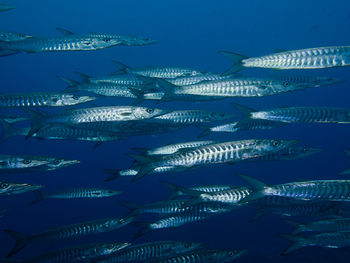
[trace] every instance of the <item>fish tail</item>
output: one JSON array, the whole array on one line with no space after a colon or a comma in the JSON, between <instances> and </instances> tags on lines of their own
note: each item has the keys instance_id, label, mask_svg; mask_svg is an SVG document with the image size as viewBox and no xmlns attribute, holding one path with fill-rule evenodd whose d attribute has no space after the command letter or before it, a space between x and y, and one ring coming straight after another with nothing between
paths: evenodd
<instances>
[{"instance_id":1,"label":"fish tail","mask_svg":"<svg viewBox=\"0 0 350 263\"><path fill-rule=\"evenodd\" d=\"M41 191L35 191L34 194L35 192L35 197L36 199L31 202L30 205L38 204L39 203L45 199L45 193L44 193Z\"/></svg>"},{"instance_id":2,"label":"fish tail","mask_svg":"<svg viewBox=\"0 0 350 263\"><path fill-rule=\"evenodd\" d=\"M42 121L43 118L45 118L45 114L44 114L40 112L35 111L27 109L25 109L28 114L30 115L31 119L31 127L27 135L26 134L26 139L30 138L35 133L39 131L44 125Z\"/></svg>"},{"instance_id":3,"label":"fish tail","mask_svg":"<svg viewBox=\"0 0 350 263\"><path fill-rule=\"evenodd\" d=\"M244 117L249 117L252 112L256 111L256 110L245 106L237 103L231 103L231 105L235 107L243 116Z\"/></svg>"},{"instance_id":4,"label":"fish tail","mask_svg":"<svg viewBox=\"0 0 350 263\"><path fill-rule=\"evenodd\" d=\"M72 71L81 78L83 82L89 82L89 81L91 77L91 76L88 75L84 73L77 71Z\"/></svg>"},{"instance_id":5,"label":"fish tail","mask_svg":"<svg viewBox=\"0 0 350 263\"><path fill-rule=\"evenodd\" d=\"M164 90L164 95L162 99L164 101L168 100L173 96L174 92L174 91L177 86L163 79L157 79L156 82L160 89L161 88L163 92Z\"/></svg>"},{"instance_id":6,"label":"fish tail","mask_svg":"<svg viewBox=\"0 0 350 263\"><path fill-rule=\"evenodd\" d=\"M129 157L133 159L137 162L144 164L151 162L153 158L150 156L129 153L130 154L125 154Z\"/></svg>"},{"instance_id":7,"label":"fish tail","mask_svg":"<svg viewBox=\"0 0 350 263\"><path fill-rule=\"evenodd\" d=\"M15 245L6 257L7 258L8 258L14 255L24 248L27 244L30 239L30 236L26 234L21 233L16 231L5 229L4 232L6 233L16 241Z\"/></svg>"},{"instance_id":8,"label":"fish tail","mask_svg":"<svg viewBox=\"0 0 350 263\"><path fill-rule=\"evenodd\" d=\"M119 67L120 71L125 72L126 72L130 69L131 69L130 67L118 61L114 60L113 59L113 63L114 63Z\"/></svg>"},{"instance_id":9,"label":"fish tail","mask_svg":"<svg viewBox=\"0 0 350 263\"><path fill-rule=\"evenodd\" d=\"M201 138L209 135L210 133L211 135L211 128L209 127L204 127L204 128L201 133L197 136L197 138Z\"/></svg>"},{"instance_id":10,"label":"fish tail","mask_svg":"<svg viewBox=\"0 0 350 263\"><path fill-rule=\"evenodd\" d=\"M107 182L120 178L120 174L119 174L121 170L122 169L102 169L102 171L111 175L111 176L106 178L104 181Z\"/></svg>"},{"instance_id":11,"label":"fish tail","mask_svg":"<svg viewBox=\"0 0 350 263\"><path fill-rule=\"evenodd\" d=\"M122 202L119 202L120 205L126 208L130 209L128 213L127 212L127 216L136 215L137 213L136 214L137 209L141 208L143 206L135 204L134 203L121 201Z\"/></svg>"},{"instance_id":12,"label":"fish tail","mask_svg":"<svg viewBox=\"0 0 350 263\"><path fill-rule=\"evenodd\" d=\"M61 76L57 76L57 78L61 79L63 81L68 84L69 88L78 86L79 84L80 83L76 81L68 78L66 77ZM65 90L66 92L66 89Z\"/></svg>"},{"instance_id":13,"label":"fish tail","mask_svg":"<svg viewBox=\"0 0 350 263\"><path fill-rule=\"evenodd\" d=\"M169 187L171 191L171 193L168 199L173 199L179 196L181 194L179 193L184 193L184 194L197 197L198 196L202 193L201 192L185 188L186 187L179 186L175 184L169 182L163 181L162 183Z\"/></svg>"},{"instance_id":14,"label":"fish tail","mask_svg":"<svg viewBox=\"0 0 350 263\"><path fill-rule=\"evenodd\" d=\"M133 88L129 88L130 92L136 97L135 101L132 104L132 106L135 106L141 104L144 100L144 92L141 90L140 90Z\"/></svg>"},{"instance_id":15,"label":"fish tail","mask_svg":"<svg viewBox=\"0 0 350 263\"><path fill-rule=\"evenodd\" d=\"M139 227L139 231L134 235L133 239L136 239L152 231L152 229L150 227L150 223L148 222L133 222L132 224L137 227Z\"/></svg>"},{"instance_id":16,"label":"fish tail","mask_svg":"<svg viewBox=\"0 0 350 263\"><path fill-rule=\"evenodd\" d=\"M287 223L295 227L295 230L291 233L293 234L297 234L303 231L304 225L298 222L297 222L290 220L283 220Z\"/></svg>"},{"instance_id":17,"label":"fish tail","mask_svg":"<svg viewBox=\"0 0 350 263\"><path fill-rule=\"evenodd\" d=\"M151 173L154 169L150 164L148 164L141 166L141 167L136 175L133 177L132 182L134 182L138 180Z\"/></svg>"},{"instance_id":18,"label":"fish tail","mask_svg":"<svg viewBox=\"0 0 350 263\"><path fill-rule=\"evenodd\" d=\"M269 186L266 185L266 184L261 181L246 175L237 175L239 176L247 182L251 187L253 191L248 195L237 203L245 203L250 201L254 201L264 197L264 189Z\"/></svg>"},{"instance_id":19,"label":"fish tail","mask_svg":"<svg viewBox=\"0 0 350 263\"><path fill-rule=\"evenodd\" d=\"M242 65L242 60L246 59L247 57L243 55L227 51L219 51L218 53L224 56L229 59L233 62L233 66L224 72L223 75L229 75L240 71L244 69L244 68Z\"/></svg>"},{"instance_id":20,"label":"fish tail","mask_svg":"<svg viewBox=\"0 0 350 263\"><path fill-rule=\"evenodd\" d=\"M21 129L14 126L2 119L0 119L0 123L3 127L3 130L2 135L0 138L0 143L4 142L9 139L16 136L23 135L22 131Z\"/></svg>"},{"instance_id":21,"label":"fish tail","mask_svg":"<svg viewBox=\"0 0 350 263\"><path fill-rule=\"evenodd\" d=\"M305 238L298 236L291 235L287 234L279 234L279 236L293 242L292 244L283 251L282 251L281 255L286 255L290 253L303 247L307 246L307 243L305 242Z\"/></svg>"}]
</instances>

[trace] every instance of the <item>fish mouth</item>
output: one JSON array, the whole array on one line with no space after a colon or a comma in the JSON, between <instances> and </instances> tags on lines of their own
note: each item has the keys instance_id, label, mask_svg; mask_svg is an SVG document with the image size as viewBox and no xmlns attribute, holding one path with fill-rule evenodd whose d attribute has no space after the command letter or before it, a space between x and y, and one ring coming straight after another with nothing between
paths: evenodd
<instances>
[{"instance_id":1,"label":"fish mouth","mask_svg":"<svg viewBox=\"0 0 350 263\"><path fill-rule=\"evenodd\" d=\"M21 184L16 184L12 187L11 192L12 193L22 193L26 192L35 191L40 189L44 187L43 185L37 185Z\"/></svg>"}]
</instances>

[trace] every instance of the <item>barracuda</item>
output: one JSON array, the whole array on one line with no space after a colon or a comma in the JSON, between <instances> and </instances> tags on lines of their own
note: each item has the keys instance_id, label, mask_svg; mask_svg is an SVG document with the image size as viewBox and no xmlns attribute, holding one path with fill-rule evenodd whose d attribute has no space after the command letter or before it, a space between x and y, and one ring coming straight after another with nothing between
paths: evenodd
<instances>
[{"instance_id":1,"label":"barracuda","mask_svg":"<svg viewBox=\"0 0 350 263\"><path fill-rule=\"evenodd\" d=\"M158 241L156 242L144 243L127 248L104 259L97 260L93 263L110 263L133 262L140 262L149 260L153 260L156 258L160 258L171 255L179 253L184 253L196 249L201 245L198 243L181 242L173 241Z\"/></svg>"},{"instance_id":2,"label":"barracuda","mask_svg":"<svg viewBox=\"0 0 350 263\"><path fill-rule=\"evenodd\" d=\"M6 42L0 42L0 50L8 50L18 52L34 53L43 52L70 51L78 51L97 50L112 47L118 45L146 45L155 43L155 41L143 38L136 38L132 37L107 34L92 33L90 34L75 34L66 30L57 28L64 36L48 37L41 37L43 38L35 37L18 41ZM138 43L137 39L141 40Z\"/></svg>"},{"instance_id":3,"label":"barracuda","mask_svg":"<svg viewBox=\"0 0 350 263\"><path fill-rule=\"evenodd\" d=\"M174 78L172 78L164 79L174 85L179 86L184 86L191 85L203 82L204 81L208 81L221 80L231 78L231 76L224 76L219 74L209 73L205 73L205 74L193 76L186 76Z\"/></svg>"},{"instance_id":4,"label":"barracuda","mask_svg":"<svg viewBox=\"0 0 350 263\"><path fill-rule=\"evenodd\" d=\"M346 247L350 246L350 233L348 230L347 232L329 233L324 233L305 237L283 234L280 236L289 240L295 242L282 252L282 256L290 253L303 247L312 246L317 246L327 248L337 248Z\"/></svg>"},{"instance_id":5,"label":"barracuda","mask_svg":"<svg viewBox=\"0 0 350 263\"><path fill-rule=\"evenodd\" d=\"M154 260L154 263L174 263L172 262L181 263L221 263L230 262L234 260L247 253L247 250L207 250L203 251L198 251L175 255L162 259Z\"/></svg>"},{"instance_id":6,"label":"barracuda","mask_svg":"<svg viewBox=\"0 0 350 263\"><path fill-rule=\"evenodd\" d=\"M226 51L220 51L219 53L230 59L234 64L230 69L225 72L225 74L231 74L239 71L245 68L253 67L277 69L314 69L346 66L350 65L350 46L335 46L331 47L322 47L289 51L280 52L264 56L250 58L234 53Z\"/></svg>"},{"instance_id":7,"label":"barracuda","mask_svg":"<svg viewBox=\"0 0 350 263\"><path fill-rule=\"evenodd\" d=\"M294 182L283 184L269 186L258 180L245 175L240 175L240 177L248 182L252 186L253 192L247 197L241 201L251 201L255 200L260 199L266 196L275 196L286 197L298 200L329 201L350 201L350 180L318 180L299 182Z\"/></svg>"},{"instance_id":8,"label":"barracuda","mask_svg":"<svg viewBox=\"0 0 350 263\"><path fill-rule=\"evenodd\" d=\"M24 183L17 183L0 181L0 196L7 195L11 195L20 194L32 191L35 191L44 187L43 185L36 185Z\"/></svg>"},{"instance_id":9,"label":"barracuda","mask_svg":"<svg viewBox=\"0 0 350 263\"><path fill-rule=\"evenodd\" d=\"M64 191L52 193L48 193L39 191L36 191L36 199L29 204L36 204L46 199L89 199L102 198L111 197L117 195L121 193L120 191L106 189L96 188L79 188L75 189L69 189Z\"/></svg>"},{"instance_id":10,"label":"barracuda","mask_svg":"<svg viewBox=\"0 0 350 263\"><path fill-rule=\"evenodd\" d=\"M286 222L296 227L294 231L293 230L293 234L297 234L303 232L310 232L308 231L317 232L341 232L345 231L349 232L350 228L350 219L348 218L337 218L335 219L329 219L317 221L305 224L303 224L296 222L288 220Z\"/></svg>"},{"instance_id":11,"label":"barracuda","mask_svg":"<svg viewBox=\"0 0 350 263\"><path fill-rule=\"evenodd\" d=\"M56 93L47 93L41 92L43 93L33 93L11 94L0 94L0 107L51 107L70 106L88 102L92 101L96 99L95 97L84 96L80 96L72 94Z\"/></svg>"},{"instance_id":12,"label":"barracuda","mask_svg":"<svg viewBox=\"0 0 350 263\"><path fill-rule=\"evenodd\" d=\"M168 145L150 149L140 148L132 148L132 149L142 153L145 153L147 155L166 155L175 153L182 149L196 148L202 146L212 144L216 141L212 141L208 140L210 141L194 141L181 143L169 144Z\"/></svg>"},{"instance_id":13,"label":"barracuda","mask_svg":"<svg viewBox=\"0 0 350 263\"><path fill-rule=\"evenodd\" d=\"M26 137L30 137L37 132L43 127L50 124L69 124L73 125L85 123L98 122L117 122L138 120L142 120L155 117L155 116L167 113L166 110L157 109L141 107L129 106L111 106L109 107L99 107L76 109L72 109L68 110L55 114L46 116L36 112L29 112L32 116L32 126L30 131Z\"/></svg>"},{"instance_id":14,"label":"barracuda","mask_svg":"<svg viewBox=\"0 0 350 263\"><path fill-rule=\"evenodd\" d=\"M18 172L19 173L29 171L34 168L48 164L49 162L48 158L40 156L18 155L20 156L4 155L0 155L0 173L14 173Z\"/></svg>"},{"instance_id":15,"label":"barracuda","mask_svg":"<svg viewBox=\"0 0 350 263\"><path fill-rule=\"evenodd\" d=\"M111 243L100 243L84 245L76 247L72 247L58 250L56 251L45 253L31 259L23 261L17 261L20 263L61 263L78 262L83 261L90 260L104 256L107 256L117 252L125 248L131 244L129 243L115 243L109 242Z\"/></svg>"},{"instance_id":16,"label":"barracuda","mask_svg":"<svg viewBox=\"0 0 350 263\"><path fill-rule=\"evenodd\" d=\"M270 110L252 112L250 116L253 119L261 119L281 122L288 123L305 122L310 123L350 123L350 110L346 109L337 108L319 107L291 107L287 108L278 108Z\"/></svg>"},{"instance_id":17,"label":"barracuda","mask_svg":"<svg viewBox=\"0 0 350 263\"><path fill-rule=\"evenodd\" d=\"M158 78L175 78L185 76L191 76L202 75L204 72L186 68L174 67L150 67L152 66L141 68L132 68L120 62L116 61L114 61L119 67L121 71L127 73L131 74L135 74L147 77Z\"/></svg>"},{"instance_id":18,"label":"barracuda","mask_svg":"<svg viewBox=\"0 0 350 263\"><path fill-rule=\"evenodd\" d=\"M340 79L330 77L314 76L297 75L285 76L279 76L273 75L272 77L283 81L287 81L293 83L297 83L299 86L302 85L306 87L315 87L326 86L336 84L342 82L342 80Z\"/></svg>"},{"instance_id":19,"label":"barracuda","mask_svg":"<svg viewBox=\"0 0 350 263\"><path fill-rule=\"evenodd\" d=\"M12 32L4 31L0 31L0 41L15 41L27 39L32 37L31 35L23 34L25 33Z\"/></svg>"},{"instance_id":20,"label":"barracuda","mask_svg":"<svg viewBox=\"0 0 350 263\"><path fill-rule=\"evenodd\" d=\"M222 163L233 163L265 155L275 151L278 151L284 148L294 145L298 141L276 140L257 140L254 139L250 140L246 140L226 142L219 143L203 146L193 149L185 149L178 153L161 156L155 159L153 156L142 156L131 154L128 155L140 163L141 168L133 180L137 180L154 170L157 167L171 166L178 167L194 167L207 164Z\"/></svg>"},{"instance_id":21,"label":"barracuda","mask_svg":"<svg viewBox=\"0 0 350 263\"><path fill-rule=\"evenodd\" d=\"M46 231L38 234L30 235L20 233L15 231L9 230L3 230L8 234L17 242L10 252L7 257L10 257L17 253L30 243L37 242L42 242L62 240L73 239L77 239L91 234L95 234L107 232L115 230L128 224L133 220L133 217L127 217L123 218L107 218L75 224L61 227Z\"/></svg>"}]
</instances>

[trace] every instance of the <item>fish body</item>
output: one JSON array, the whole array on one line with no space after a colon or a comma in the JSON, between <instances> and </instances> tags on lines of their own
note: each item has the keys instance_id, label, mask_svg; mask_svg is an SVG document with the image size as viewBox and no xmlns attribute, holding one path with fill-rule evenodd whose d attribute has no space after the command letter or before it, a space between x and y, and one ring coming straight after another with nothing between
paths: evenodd
<instances>
[{"instance_id":1,"label":"fish body","mask_svg":"<svg viewBox=\"0 0 350 263\"><path fill-rule=\"evenodd\" d=\"M180 263L221 263L230 262L238 258L243 255L248 251L245 250L207 250L203 251L198 251L190 252L183 254L173 255L169 257L162 259L154 260L155 263L171 263L175 262Z\"/></svg>"},{"instance_id":2,"label":"fish body","mask_svg":"<svg viewBox=\"0 0 350 263\"><path fill-rule=\"evenodd\" d=\"M243 200L248 199L245 201L260 199L266 196L277 196L290 198L298 200L323 201L350 201L350 180L318 180L298 182L294 182L283 184L269 186L258 180L245 175L239 175L251 185L253 190L252 194Z\"/></svg>"},{"instance_id":3,"label":"fish body","mask_svg":"<svg viewBox=\"0 0 350 263\"><path fill-rule=\"evenodd\" d=\"M275 79L251 78L236 78L234 79L220 80L203 82L191 85L180 87L174 87L171 95L176 97L186 95L206 96L213 97L255 97L268 96L287 92L306 88L302 86L300 87L295 83L291 83L286 81L282 81Z\"/></svg>"},{"instance_id":4,"label":"fish body","mask_svg":"<svg viewBox=\"0 0 350 263\"><path fill-rule=\"evenodd\" d=\"M346 109L337 108L317 107L288 107L284 108L278 108L270 110L253 112L251 113L250 118L255 119L261 119L273 121L277 121L287 123L307 122L308 123L350 123L350 110Z\"/></svg>"},{"instance_id":5,"label":"fish body","mask_svg":"<svg viewBox=\"0 0 350 263\"><path fill-rule=\"evenodd\" d=\"M232 76L224 76L220 74L208 73L206 73L204 74L192 76L186 76L174 78L172 78L164 79L174 85L179 86L186 86L195 84L200 83L204 81L210 81L227 79L231 77Z\"/></svg>"},{"instance_id":6,"label":"fish body","mask_svg":"<svg viewBox=\"0 0 350 263\"><path fill-rule=\"evenodd\" d=\"M133 219L133 217L127 217L123 218L107 218L91 221L65 226L60 227L43 232L38 234L30 235L19 233L15 231L9 230L3 230L12 237L13 237L16 242L15 246L10 252L7 257L12 256L17 253L24 248L27 244L35 242L42 242L63 240L72 239L77 239L88 235L102 233L112 231L124 226L130 223Z\"/></svg>"},{"instance_id":7,"label":"fish body","mask_svg":"<svg viewBox=\"0 0 350 263\"><path fill-rule=\"evenodd\" d=\"M131 244L129 243L115 243L109 242L111 243L101 243L78 246L79 247L73 247L62 249L55 251L42 254L34 258L24 261L20 261L23 263L54 263L73 262L77 262L89 260L100 257L110 255L119 251L125 248Z\"/></svg>"},{"instance_id":8,"label":"fish body","mask_svg":"<svg viewBox=\"0 0 350 263\"><path fill-rule=\"evenodd\" d=\"M274 76L272 77L283 81L287 81L292 83L296 83L300 86L302 85L306 87L314 87L327 86L335 84L342 82L342 80L336 78L328 77L317 76L297 75L293 75L289 76L283 75L285 76Z\"/></svg>"},{"instance_id":9,"label":"fish body","mask_svg":"<svg viewBox=\"0 0 350 263\"><path fill-rule=\"evenodd\" d=\"M33 36L22 33L15 32L1 31L0 31L0 41L10 41L8 42L22 40L30 38Z\"/></svg>"},{"instance_id":10,"label":"fish body","mask_svg":"<svg viewBox=\"0 0 350 263\"><path fill-rule=\"evenodd\" d=\"M295 222L291 222L292 224L296 226L296 228L293 232L293 234L298 234L298 233L311 231L316 232L350 232L350 219L348 218L337 218L335 219L329 219L317 221L306 224L302 224Z\"/></svg>"},{"instance_id":11,"label":"fish body","mask_svg":"<svg viewBox=\"0 0 350 263\"><path fill-rule=\"evenodd\" d=\"M86 78L87 82L89 82L94 84L103 83L111 83L115 85L128 86L140 88L140 89L151 83L151 79L150 79L146 81L145 78L141 78L139 75L133 74L112 74L114 75L110 75L102 77L97 77L91 78L93 77L88 77Z\"/></svg>"},{"instance_id":12,"label":"fish body","mask_svg":"<svg viewBox=\"0 0 350 263\"><path fill-rule=\"evenodd\" d=\"M204 123L224 120L227 119L234 117L234 115L230 114L199 110L181 110L177 111L173 111L157 116L156 116L149 121L158 121L162 123L167 123L168 122L172 124L183 124Z\"/></svg>"},{"instance_id":13,"label":"fish body","mask_svg":"<svg viewBox=\"0 0 350 263\"><path fill-rule=\"evenodd\" d=\"M196 249L201 245L198 243L181 242L173 241L156 241L158 242L142 243L144 244L134 245L125 249L106 258L96 261L96 263L110 263L133 262L139 262L146 261L151 259L160 258L171 255L179 253L184 253Z\"/></svg>"},{"instance_id":14,"label":"fish body","mask_svg":"<svg viewBox=\"0 0 350 263\"><path fill-rule=\"evenodd\" d=\"M230 52L224 51L220 51L219 53L232 60L234 64L225 74L231 74L246 68L252 67L278 69L315 69L335 67L346 66L350 65L350 46L333 46L331 47L321 47L288 51L285 51L259 57L254 57L250 58Z\"/></svg>"},{"instance_id":15,"label":"fish body","mask_svg":"<svg viewBox=\"0 0 350 263\"><path fill-rule=\"evenodd\" d=\"M44 187L43 185L36 185L24 183L17 183L0 181L0 196L5 195L11 195L20 194L32 191L35 191Z\"/></svg>"},{"instance_id":16,"label":"fish body","mask_svg":"<svg viewBox=\"0 0 350 263\"><path fill-rule=\"evenodd\" d=\"M283 255L288 254L303 247L312 246L317 246L327 248L337 248L346 247L350 246L350 231L346 232L337 232L323 233L305 237L290 235L283 234L281 236L289 240L295 242L281 253Z\"/></svg>"},{"instance_id":17,"label":"fish body","mask_svg":"<svg viewBox=\"0 0 350 263\"><path fill-rule=\"evenodd\" d=\"M238 188L233 188L228 190L218 191L210 193L201 193L198 197L201 201L206 202L217 202L231 204L236 204L238 203L245 198L251 193L251 189L244 187L236 187Z\"/></svg>"},{"instance_id":18,"label":"fish body","mask_svg":"<svg viewBox=\"0 0 350 263\"><path fill-rule=\"evenodd\" d=\"M60 93L47 93L41 92L43 93L33 93L11 94L0 94L0 107L4 107L8 108L15 107L51 107L70 106L88 102L92 101L96 99L95 97L84 96L80 96L72 94Z\"/></svg>"},{"instance_id":19,"label":"fish body","mask_svg":"<svg viewBox=\"0 0 350 263\"><path fill-rule=\"evenodd\" d=\"M46 158L41 156L35 156L23 155L19 156L5 155L0 155L0 173L9 173L22 172L31 171L31 169L38 168L36 167L42 166L48 163L50 161Z\"/></svg>"}]
</instances>

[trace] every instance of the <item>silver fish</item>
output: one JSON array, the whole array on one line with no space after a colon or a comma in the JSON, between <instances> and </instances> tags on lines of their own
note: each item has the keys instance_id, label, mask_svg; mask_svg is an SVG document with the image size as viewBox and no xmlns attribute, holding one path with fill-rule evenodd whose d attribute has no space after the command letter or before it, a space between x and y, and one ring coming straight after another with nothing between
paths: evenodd
<instances>
[{"instance_id":1,"label":"silver fish","mask_svg":"<svg viewBox=\"0 0 350 263\"><path fill-rule=\"evenodd\" d=\"M74 247L66 248L46 253L40 255L31 259L24 261L19 261L23 263L27 262L36 263L54 263L75 262L79 262L110 255L116 253L130 245L130 243L117 243L108 242L102 243L91 244Z\"/></svg>"},{"instance_id":2,"label":"silver fish","mask_svg":"<svg viewBox=\"0 0 350 263\"><path fill-rule=\"evenodd\" d=\"M6 122L7 123L11 123L9 124L20 122L26 121L30 119L29 117L25 117L20 115L0 115L0 120L2 120Z\"/></svg>"},{"instance_id":3,"label":"silver fish","mask_svg":"<svg viewBox=\"0 0 350 263\"><path fill-rule=\"evenodd\" d=\"M346 109L337 108L319 107L288 107L286 108L278 108L270 110L252 112L250 116L253 119L261 119L273 121L277 121L287 123L307 122L310 123L350 123L350 110Z\"/></svg>"},{"instance_id":4,"label":"silver fish","mask_svg":"<svg viewBox=\"0 0 350 263\"><path fill-rule=\"evenodd\" d=\"M27 39L32 37L31 35L23 34L25 33L12 32L4 31L0 31L0 41L14 41Z\"/></svg>"},{"instance_id":5,"label":"silver fish","mask_svg":"<svg viewBox=\"0 0 350 263\"><path fill-rule=\"evenodd\" d=\"M201 221L209 218L211 215L207 213L181 213L160 219L157 221L152 223L138 222L134 222L134 224L140 227L139 231L137 233L134 237L135 239L140 237L154 230L179 227L186 224Z\"/></svg>"},{"instance_id":6,"label":"silver fish","mask_svg":"<svg viewBox=\"0 0 350 263\"><path fill-rule=\"evenodd\" d=\"M77 239L91 234L95 234L107 232L115 230L128 224L133 220L133 217L127 217L123 218L106 218L65 226L60 227L37 234L29 235L10 230L4 230L4 232L11 236L16 242L15 246L13 248L10 252L7 257L10 257L17 253L30 243L37 242L42 242L62 240L73 239Z\"/></svg>"},{"instance_id":7,"label":"silver fish","mask_svg":"<svg viewBox=\"0 0 350 263\"><path fill-rule=\"evenodd\" d=\"M205 73L201 75L190 76L186 76L174 78L172 78L164 79L174 85L179 86L184 86L191 85L203 82L204 81L208 81L221 80L226 79L232 77L230 76L224 76L220 74L209 73Z\"/></svg>"},{"instance_id":8,"label":"silver fish","mask_svg":"<svg viewBox=\"0 0 350 263\"><path fill-rule=\"evenodd\" d=\"M287 75L281 76L273 75L272 77L283 81L287 81L293 83L297 83L300 87L300 85L304 85L306 87L314 87L327 86L335 84L342 82L342 80L340 79L329 77L315 76L297 75L285 76Z\"/></svg>"},{"instance_id":9,"label":"silver fish","mask_svg":"<svg viewBox=\"0 0 350 263\"><path fill-rule=\"evenodd\" d=\"M0 94L0 107L51 107L70 106L88 102L92 101L96 99L95 97L74 95L75 94L55 93L46 93L42 92L40 93L32 93L10 94Z\"/></svg>"},{"instance_id":10,"label":"silver fish","mask_svg":"<svg viewBox=\"0 0 350 263\"><path fill-rule=\"evenodd\" d=\"M104 259L98 260L94 263L110 263L133 262L140 262L151 259L160 258L171 255L179 253L184 253L196 249L201 245L198 243L183 242L171 241L156 241L158 242L153 242L136 245L129 247Z\"/></svg>"},{"instance_id":11,"label":"silver fish","mask_svg":"<svg viewBox=\"0 0 350 263\"><path fill-rule=\"evenodd\" d=\"M87 199L102 198L111 197L120 194L121 192L119 191L107 189L95 188L79 188L75 189L70 189L63 191L51 193L36 191L36 199L29 204L36 204L44 200L49 198L52 199Z\"/></svg>"},{"instance_id":12,"label":"silver fish","mask_svg":"<svg viewBox=\"0 0 350 263\"><path fill-rule=\"evenodd\" d=\"M47 164L50 161L46 158L41 156L17 155L19 156L5 155L0 155L0 173L9 173L22 172L31 171L31 169Z\"/></svg>"},{"instance_id":13,"label":"silver fish","mask_svg":"<svg viewBox=\"0 0 350 263\"><path fill-rule=\"evenodd\" d=\"M308 231L317 232L350 232L350 219L348 218L336 218L334 219L327 219L304 224L288 220L286 220L286 222L296 227L293 231L293 234L297 234L303 232L310 232Z\"/></svg>"},{"instance_id":14,"label":"silver fish","mask_svg":"<svg viewBox=\"0 0 350 263\"><path fill-rule=\"evenodd\" d=\"M225 72L225 74L231 74L248 67L268 68L275 69L314 69L346 66L350 65L350 46L335 46L331 47L321 47L306 49L287 51L280 52L264 56L249 58L235 53L224 51L220 51L219 53L230 59L234 64L230 69Z\"/></svg>"},{"instance_id":15,"label":"silver fish","mask_svg":"<svg viewBox=\"0 0 350 263\"><path fill-rule=\"evenodd\" d=\"M350 232L325 233L304 237L291 235L283 234L281 236L293 242L295 242L282 252L283 256L303 247L312 246L317 246L327 248L337 248L346 247L350 246Z\"/></svg>"},{"instance_id":16,"label":"silver fish","mask_svg":"<svg viewBox=\"0 0 350 263\"><path fill-rule=\"evenodd\" d=\"M298 200L329 201L350 201L350 180L318 180L298 182L294 182L283 184L269 186L258 180L254 178L244 175L240 175L241 178L245 180L252 186L253 192L247 197L241 201L251 201L255 200L260 199L266 196L275 196L286 197Z\"/></svg>"},{"instance_id":17,"label":"silver fish","mask_svg":"<svg viewBox=\"0 0 350 263\"><path fill-rule=\"evenodd\" d=\"M201 165L219 163L232 163L262 156L272 152L277 151L295 144L297 141L277 140L257 140L253 139L251 140L246 140L225 142L207 145L192 149L170 155L159 156L158 158L154 158L154 156L142 156L131 154L129 156L139 161L142 167L138 173L134 178L135 181L154 170L157 167L171 166L178 167L193 167Z\"/></svg>"},{"instance_id":18,"label":"silver fish","mask_svg":"<svg viewBox=\"0 0 350 263\"><path fill-rule=\"evenodd\" d=\"M187 142L171 144L155 148L150 149L140 148L132 148L132 149L142 153L144 153L147 155L166 155L175 153L182 149L194 148L198 147L215 143L215 141L190 141L192 142Z\"/></svg>"},{"instance_id":19,"label":"silver fish","mask_svg":"<svg viewBox=\"0 0 350 263\"><path fill-rule=\"evenodd\" d=\"M183 76L191 76L202 75L204 72L186 68L174 67L152 67L152 66L141 68L132 68L120 62L116 61L114 61L119 67L122 72L130 74L135 74L147 77L158 78L175 78Z\"/></svg>"},{"instance_id":20,"label":"silver fish","mask_svg":"<svg viewBox=\"0 0 350 263\"><path fill-rule=\"evenodd\" d=\"M20 194L32 191L35 191L44 187L43 185L36 185L24 183L17 183L0 181L0 196L5 195L11 195Z\"/></svg>"},{"instance_id":21,"label":"silver fish","mask_svg":"<svg viewBox=\"0 0 350 263\"><path fill-rule=\"evenodd\" d=\"M29 112L32 116L32 125L31 130L26 137L29 137L40 130L43 127L49 124L72 124L70 125L78 124L96 122L116 122L138 120L143 120L148 118L152 118L158 115L164 114L168 111L159 109L151 108L140 107L130 106L112 106L108 107L99 107L76 109L72 109L48 116L44 116L40 113L34 112Z\"/></svg>"},{"instance_id":22,"label":"silver fish","mask_svg":"<svg viewBox=\"0 0 350 263\"><path fill-rule=\"evenodd\" d=\"M232 118L235 116L233 114L213 112L209 111L197 110L180 110L176 111L171 111L171 112L156 116L150 120L148 121L155 122L175 124L186 124L201 123L205 123L224 120L227 119Z\"/></svg>"},{"instance_id":23,"label":"silver fish","mask_svg":"<svg viewBox=\"0 0 350 263\"><path fill-rule=\"evenodd\" d=\"M221 263L230 262L238 258L247 253L247 250L206 250L202 251L198 251L190 252L183 254L177 254L164 258L154 260L155 263L169 263L173 262L182 263Z\"/></svg>"}]
</instances>

